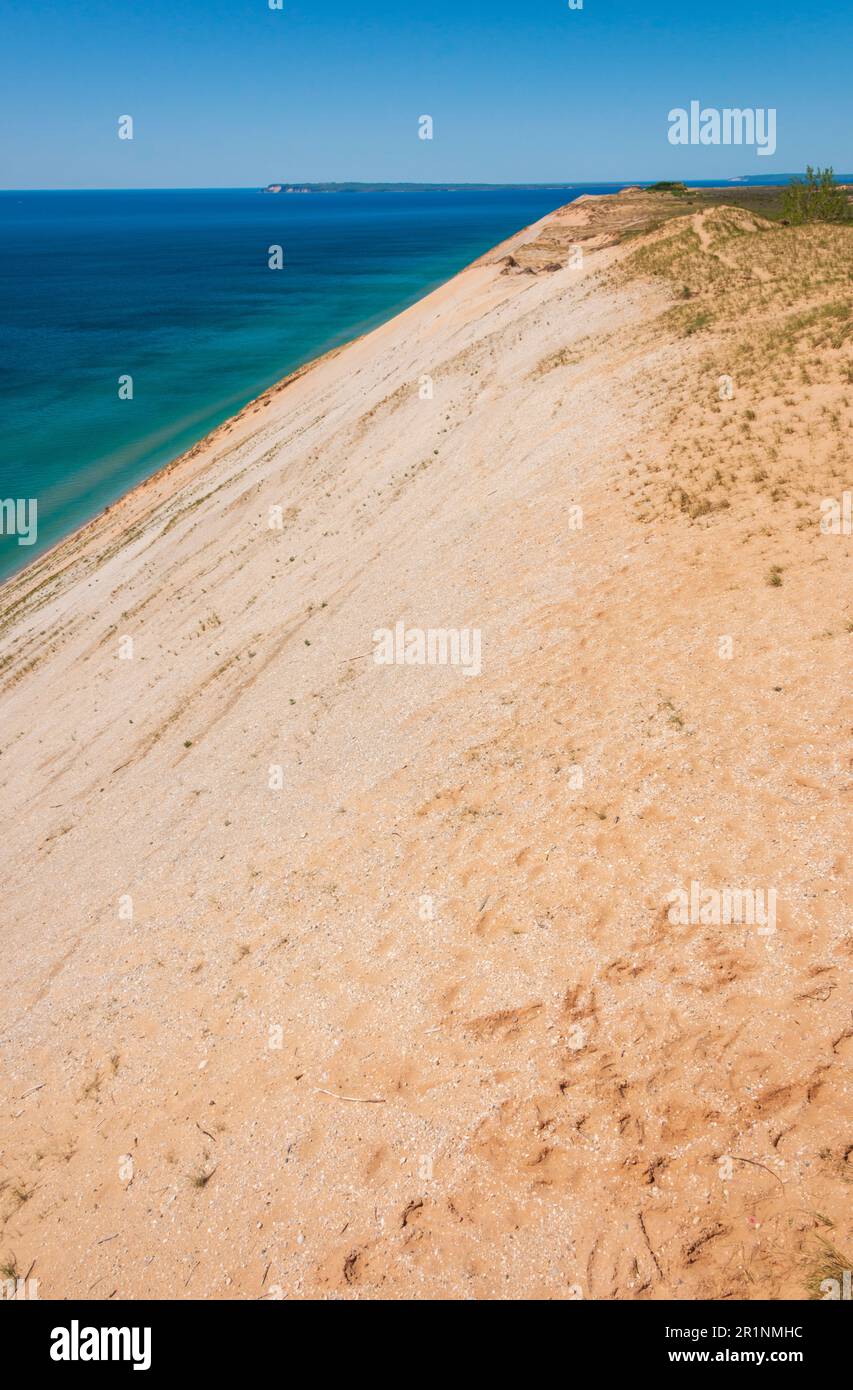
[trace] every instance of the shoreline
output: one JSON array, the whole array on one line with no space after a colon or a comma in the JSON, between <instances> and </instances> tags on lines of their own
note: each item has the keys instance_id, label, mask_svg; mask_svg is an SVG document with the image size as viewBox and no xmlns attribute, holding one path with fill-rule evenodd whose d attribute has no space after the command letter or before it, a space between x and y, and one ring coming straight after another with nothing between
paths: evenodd
<instances>
[{"instance_id":1,"label":"shoreline","mask_svg":"<svg viewBox=\"0 0 853 1390\"><path fill-rule=\"evenodd\" d=\"M25 576L78 539L83 543L89 532L97 530L101 524L113 519L115 513L159 482L164 481L170 474L202 453L210 453L223 437L244 421L246 416L267 408L290 386L313 370L334 358L415 307L476 266L485 263L502 248L540 227L561 211L562 206L533 223L527 224L464 266L448 279L374 327L307 361L248 400L246 404L174 457L129 487L112 502L101 508L85 521L74 527L43 551L0 580L0 606L2 606L7 588L24 581Z\"/></svg>"},{"instance_id":2,"label":"shoreline","mask_svg":"<svg viewBox=\"0 0 853 1390\"><path fill-rule=\"evenodd\" d=\"M201 437L197 441L120 494L115 500L101 508L87 520L74 527L50 546L0 581L0 604L6 586L22 581L27 572L56 555L58 551L78 538L83 538L90 529L96 528L136 495L142 493L158 482L163 480L182 464L213 447L221 434L228 433L245 415L270 404L273 398L314 367L337 355L363 335L358 336L312 359L281 378Z\"/></svg>"}]
</instances>

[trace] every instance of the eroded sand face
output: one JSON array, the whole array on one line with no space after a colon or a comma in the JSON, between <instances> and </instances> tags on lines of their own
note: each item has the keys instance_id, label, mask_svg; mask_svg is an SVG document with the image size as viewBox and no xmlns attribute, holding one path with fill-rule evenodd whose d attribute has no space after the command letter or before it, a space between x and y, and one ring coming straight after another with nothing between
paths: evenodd
<instances>
[{"instance_id":1,"label":"eroded sand face","mask_svg":"<svg viewBox=\"0 0 853 1390\"><path fill-rule=\"evenodd\" d=\"M849 870L849 534L820 531L820 502L849 490L850 354L838 303L850 231L764 230L746 214L710 213L615 246L648 212L641 194L565 210L498 250L386 326L297 376L2 590L4 876L0 1256L48 1297L806 1298L820 1261L853 1250ZM447 665L376 665L373 632L397 625L481 633L482 674ZM728 887L776 894L775 926L714 920L713 894ZM706 919L672 922L674 894L706 890Z\"/></svg>"}]
</instances>

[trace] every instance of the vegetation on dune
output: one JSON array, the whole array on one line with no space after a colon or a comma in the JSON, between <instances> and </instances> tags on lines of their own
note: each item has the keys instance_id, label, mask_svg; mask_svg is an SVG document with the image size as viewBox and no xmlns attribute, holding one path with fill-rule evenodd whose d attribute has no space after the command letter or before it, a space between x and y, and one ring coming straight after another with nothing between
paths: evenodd
<instances>
[{"instance_id":1,"label":"vegetation on dune","mask_svg":"<svg viewBox=\"0 0 853 1390\"><path fill-rule=\"evenodd\" d=\"M645 237L613 271L613 287L636 279L669 283L669 305L643 333L689 339L695 346L679 388L670 387L670 448L632 464L631 489L638 516L647 524L673 511L706 528L721 514L735 515L764 534L812 529L816 537L821 498L839 497L846 484L845 443L853 426L850 349L853 344L851 260L853 225L849 219L783 225L747 207L720 206L691 209ZM767 585L777 590L784 583L782 564L775 560L764 572Z\"/></svg>"},{"instance_id":2,"label":"vegetation on dune","mask_svg":"<svg viewBox=\"0 0 853 1390\"><path fill-rule=\"evenodd\" d=\"M804 221L844 221L850 219L850 205L847 190L833 182L833 170L817 170L807 171L806 181L794 180L790 188L781 183L773 185L728 185L715 188L690 188L675 181L658 181L642 191L654 194L654 215L647 222L683 215L687 212L707 210L717 206L739 207L772 221L785 221L799 225ZM625 232L623 236L642 235L646 227ZM796 208L789 208L793 190ZM800 218L800 204L808 214Z\"/></svg>"},{"instance_id":3,"label":"vegetation on dune","mask_svg":"<svg viewBox=\"0 0 853 1390\"><path fill-rule=\"evenodd\" d=\"M806 1288L811 1300L825 1300L833 1291L827 1288L827 1281L831 1281L835 1288L834 1293L836 1298L842 1298L845 1285L845 1274L848 1281L853 1264L847 1254L843 1253L823 1236L818 1238L816 1251L808 1263L806 1273ZM828 1225L833 1224L824 1218L820 1219Z\"/></svg>"},{"instance_id":4,"label":"vegetation on dune","mask_svg":"<svg viewBox=\"0 0 853 1390\"><path fill-rule=\"evenodd\" d=\"M783 197L783 210L785 218L794 226L810 222L841 222L850 218L850 206L847 192L835 183L832 166L823 169L807 166L805 180L793 178Z\"/></svg>"}]
</instances>

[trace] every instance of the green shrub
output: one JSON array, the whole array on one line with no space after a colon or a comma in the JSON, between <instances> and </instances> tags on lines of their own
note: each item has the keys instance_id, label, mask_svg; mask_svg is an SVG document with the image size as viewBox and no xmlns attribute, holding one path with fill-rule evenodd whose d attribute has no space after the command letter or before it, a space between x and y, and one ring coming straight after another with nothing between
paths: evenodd
<instances>
[{"instance_id":1,"label":"green shrub","mask_svg":"<svg viewBox=\"0 0 853 1390\"><path fill-rule=\"evenodd\" d=\"M783 198L783 215L793 226L809 222L837 222L846 220L849 216L849 206L846 191L836 185L832 167L817 169L807 166L805 180L793 179Z\"/></svg>"}]
</instances>

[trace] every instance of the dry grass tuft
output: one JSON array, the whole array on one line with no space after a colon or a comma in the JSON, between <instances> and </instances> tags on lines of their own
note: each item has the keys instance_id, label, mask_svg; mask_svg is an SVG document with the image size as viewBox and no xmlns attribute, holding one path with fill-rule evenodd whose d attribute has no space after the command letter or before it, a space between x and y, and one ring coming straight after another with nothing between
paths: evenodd
<instances>
[{"instance_id":1,"label":"dry grass tuft","mask_svg":"<svg viewBox=\"0 0 853 1390\"><path fill-rule=\"evenodd\" d=\"M805 1285L811 1300L824 1300L835 1291L840 1299L844 1287L844 1277L846 1272L849 1282L853 1276L853 1260L843 1254L825 1237L817 1236L818 1250L807 1260L805 1270ZM837 1288L825 1287L830 1280Z\"/></svg>"}]
</instances>

